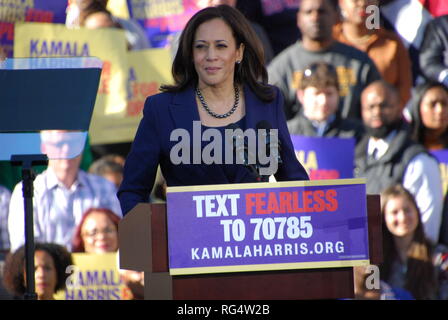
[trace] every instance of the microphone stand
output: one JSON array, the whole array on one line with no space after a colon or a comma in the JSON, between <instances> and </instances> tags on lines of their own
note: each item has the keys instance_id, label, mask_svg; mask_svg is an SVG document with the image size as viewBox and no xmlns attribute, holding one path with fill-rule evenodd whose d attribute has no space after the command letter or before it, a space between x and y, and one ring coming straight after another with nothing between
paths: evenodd
<instances>
[{"instance_id":1,"label":"microphone stand","mask_svg":"<svg viewBox=\"0 0 448 320\"><path fill-rule=\"evenodd\" d=\"M25 259L26 281L26 290L24 296L24 300L37 300L37 295L35 292L35 276L34 253L35 249L34 240L33 197L33 182L36 175L33 169L33 165L48 165L48 159L46 155L39 154L37 155L11 155L11 161L13 166L22 166L22 190L24 201L25 235Z\"/></svg>"}]
</instances>

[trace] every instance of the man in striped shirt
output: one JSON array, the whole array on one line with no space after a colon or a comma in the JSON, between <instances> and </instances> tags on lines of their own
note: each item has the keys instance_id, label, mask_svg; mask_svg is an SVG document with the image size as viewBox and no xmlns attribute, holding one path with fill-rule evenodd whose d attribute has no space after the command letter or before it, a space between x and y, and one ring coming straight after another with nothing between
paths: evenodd
<instances>
[{"instance_id":1,"label":"man in striped shirt","mask_svg":"<svg viewBox=\"0 0 448 320\"><path fill-rule=\"evenodd\" d=\"M34 182L33 211L34 215L34 234L36 241L45 242L52 242L64 245L70 250L73 234L83 215L90 208L108 208L121 217L121 210L116 194L116 188L113 184L102 177L86 173L80 169L81 155L71 159L50 159L46 170L37 176ZM24 203L22 193L22 182L15 187L11 197L9 209L8 226L10 241L10 250L14 251L25 243L24 220Z\"/></svg>"}]
</instances>

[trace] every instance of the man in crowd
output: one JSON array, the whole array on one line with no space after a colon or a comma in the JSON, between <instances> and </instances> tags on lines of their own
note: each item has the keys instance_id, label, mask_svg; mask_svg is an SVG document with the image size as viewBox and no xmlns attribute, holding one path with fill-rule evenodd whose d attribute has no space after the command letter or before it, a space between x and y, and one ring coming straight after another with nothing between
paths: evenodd
<instances>
[{"instance_id":1,"label":"man in crowd","mask_svg":"<svg viewBox=\"0 0 448 320\"><path fill-rule=\"evenodd\" d=\"M443 15L429 22L426 27L422 44L420 50L420 58L419 56L421 70L425 77L431 80L443 83L446 86L448 86L448 15Z\"/></svg>"},{"instance_id":2,"label":"man in crowd","mask_svg":"<svg viewBox=\"0 0 448 320\"><path fill-rule=\"evenodd\" d=\"M332 64L336 67L339 79L341 100L339 111L343 118L351 117L360 119L360 110L359 101L362 90L370 83L381 78L377 68L367 54L355 48L336 41L332 35L332 29L338 18L337 4L331 0L302 0L297 16L297 23L302 35L302 41L297 42L284 50L269 64L268 69L270 83L279 86L285 98L285 112L287 119L291 119L300 109L300 104L297 98L296 93L305 68L313 62L324 61Z\"/></svg>"},{"instance_id":3,"label":"man in crowd","mask_svg":"<svg viewBox=\"0 0 448 320\"><path fill-rule=\"evenodd\" d=\"M66 142L70 141L70 133L57 131L46 131L41 135L42 141L42 152L48 155L52 154L56 157L49 156L48 168L36 177L34 184L33 211L34 215L34 235L36 240L42 242L52 242L64 245L70 250L74 230L80 221L84 213L90 208L108 208L121 217L121 210L118 200L115 195L116 189L112 183L101 177L87 173L79 169L81 155L71 159L63 159L73 154L73 144L67 146ZM14 251L25 242L24 227L24 204L22 194L22 182L15 187L11 197L9 209L8 226L10 238L11 251ZM80 145L82 149L83 141ZM53 152L55 148L57 152Z\"/></svg>"},{"instance_id":4,"label":"man in crowd","mask_svg":"<svg viewBox=\"0 0 448 320\"><path fill-rule=\"evenodd\" d=\"M395 87L383 81L376 81L368 86L363 92L361 97L362 111L362 117L366 130L366 134L357 146L355 154L356 160L355 176L367 178L367 193L379 194L386 188L396 183L400 183L413 194L420 210L426 236L434 245L438 242L443 202L443 196L441 176L437 160L429 154L423 146L411 140L409 124L403 120L399 99L399 95Z\"/></svg>"},{"instance_id":5,"label":"man in crowd","mask_svg":"<svg viewBox=\"0 0 448 320\"><path fill-rule=\"evenodd\" d=\"M364 132L362 122L356 119L343 119L338 112L339 96L340 89L337 72L333 65L323 62L318 62L312 64L304 70L303 77L297 92L298 100L301 102L302 108L292 119L288 121L288 127L290 134L315 137L325 137L354 138L357 143L360 140Z\"/></svg>"}]
</instances>

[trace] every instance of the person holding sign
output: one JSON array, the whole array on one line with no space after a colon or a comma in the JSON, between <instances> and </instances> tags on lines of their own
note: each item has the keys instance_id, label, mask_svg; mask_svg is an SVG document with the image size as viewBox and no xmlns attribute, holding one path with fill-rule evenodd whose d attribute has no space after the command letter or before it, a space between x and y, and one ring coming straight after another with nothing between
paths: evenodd
<instances>
[{"instance_id":1,"label":"person holding sign","mask_svg":"<svg viewBox=\"0 0 448 320\"><path fill-rule=\"evenodd\" d=\"M297 93L297 97L303 107L294 118L288 121L288 127L290 134L307 136L324 137L355 138L356 142L360 140L364 132L362 123L356 119L343 119L337 111L339 103L340 90L337 72L333 65L325 62L318 62L310 64L304 71Z\"/></svg>"},{"instance_id":2,"label":"person holding sign","mask_svg":"<svg viewBox=\"0 0 448 320\"><path fill-rule=\"evenodd\" d=\"M109 253L118 251L118 226L120 219L115 213L108 209L104 208L91 208L84 214L83 218L77 228L73 240L72 252L78 253L99 254ZM142 272L120 269L119 271L121 280L125 283L126 287L125 293L126 298L139 299L143 299L143 294L144 276Z\"/></svg>"},{"instance_id":3,"label":"person holding sign","mask_svg":"<svg viewBox=\"0 0 448 320\"><path fill-rule=\"evenodd\" d=\"M272 173L277 180L308 180L308 175L296 158L283 111L283 99L279 89L267 84L267 72L263 63L262 46L246 18L237 10L227 5L204 8L190 19L181 35L172 70L175 84L161 86L162 93L151 96L146 100L141 121L125 164L123 181L118 192L118 197L125 214L141 201L147 203L159 163L168 186L180 186L258 182L256 165L246 158L251 149L255 155L262 148L268 147L267 130L272 141L277 140L277 146L269 158L269 164L278 169ZM260 135L258 143L241 143L235 146L225 138L229 130L233 134L245 130L244 134L256 136L262 123L264 127L265 140ZM237 163L233 157L233 149L245 149L242 153L237 150L238 156L245 156L245 161Z\"/></svg>"},{"instance_id":4,"label":"person holding sign","mask_svg":"<svg viewBox=\"0 0 448 320\"><path fill-rule=\"evenodd\" d=\"M76 229L75 234L73 239L72 252L82 252L99 254L109 252L114 252L118 250L118 225L120 218L113 212L109 209L103 208L92 208L86 211Z\"/></svg>"}]
</instances>

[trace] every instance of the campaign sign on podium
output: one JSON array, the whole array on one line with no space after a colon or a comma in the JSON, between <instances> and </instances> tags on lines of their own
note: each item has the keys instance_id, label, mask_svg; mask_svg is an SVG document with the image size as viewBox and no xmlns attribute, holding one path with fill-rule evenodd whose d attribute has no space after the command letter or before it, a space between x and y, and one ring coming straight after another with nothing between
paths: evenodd
<instances>
[{"instance_id":1,"label":"campaign sign on podium","mask_svg":"<svg viewBox=\"0 0 448 320\"><path fill-rule=\"evenodd\" d=\"M325 180L270 183L236 184L181 187L168 187L167 192L167 210L169 261L170 275L177 275L254 271L347 267L369 264L369 252L365 179L343 179L339 180Z\"/></svg>"}]
</instances>

